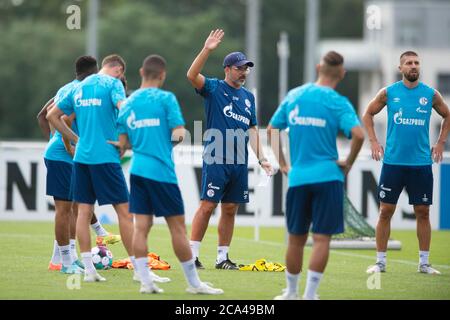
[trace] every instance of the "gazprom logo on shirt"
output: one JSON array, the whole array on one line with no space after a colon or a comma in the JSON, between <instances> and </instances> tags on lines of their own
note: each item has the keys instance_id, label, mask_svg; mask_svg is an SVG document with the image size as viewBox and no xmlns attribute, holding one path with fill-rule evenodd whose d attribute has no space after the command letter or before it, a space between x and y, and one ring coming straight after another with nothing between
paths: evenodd
<instances>
[{"instance_id":1,"label":"gazprom logo on shirt","mask_svg":"<svg viewBox=\"0 0 450 320\"><path fill-rule=\"evenodd\" d=\"M101 106L102 104L102 100L100 99L92 98L86 99L82 99L82 92L80 91L79 93L74 96L75 106L78 107L84 107L97 106Z\"/></svg>"},{"instance_id":2,"label":"gazprom logo on shirt","mask_svg":"<svg viewBox=\"0 0 450 320\"><path fill-rule=\"evenodd\" d=\"M226 116L232 118L236 120L244 123L247 125L251 124L250 123L250 121L247 117L234 113L232 110L233 107L231 103L230 104L224 107L223 112L225 115Z\"/></svg>"},{"instance_id":3,"label":"gazprom logo on shirt","mask_svg":"<svg viewBox=\"0 0 450 320\"><path fill-rule=\"evenodd\" d=\"M395 124L404 125L423 126L425 126L425 120L421 119L411 118L403 118L403 113L401 107L398 112L394 114L394 115L393 119Z\"/></svg>"},{"instance_id":4,"label":"gazprom logo on shirt","mask_svg":"<svg viewBox=\"0 0 450 320\"><path fill-rule=\"evenodd\" d=\"M130 115L127 119L127 124L130 129L133 130L141 128L148 127L160 126L160 119L158 118L153 118L138 120L136 120L136 116L133 110Z\"/></svg>"},{"instance_id":5,"label":"gazprom logo on shirt","mask_svg":"<svg viewBox=\"0 0 450 320\"><path fill-rule=\"evenodd\" d=\"M294 110L292 110L289 114L289 123L292 125L308 126L321 127L326 127L326 120L321 118L309 117L304 117L298 116L299 114L299 110L297 105Z\"/></svg>"}]
</instances>

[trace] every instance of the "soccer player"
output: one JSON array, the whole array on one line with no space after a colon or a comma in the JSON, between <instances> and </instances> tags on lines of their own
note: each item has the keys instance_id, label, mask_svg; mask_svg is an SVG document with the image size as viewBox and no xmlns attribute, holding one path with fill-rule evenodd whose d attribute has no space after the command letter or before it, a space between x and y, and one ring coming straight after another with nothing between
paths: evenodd
<instances>
[{"instance_id":1,"label":"soccer player","mask_svg":"<svg viewBox=\"0 0 450 320\"><path fill-rule=\"evenodd\" d=\"M88 56L80 56L75 63L75 67L76 79L59 89L55 98L50 99L42 109L37 116L39 123L44 135L47 139L50 138L44 154L44 159L47 169L47 195L53 196L55 204L55 237L52 257L48 269L51 270L60 270L64 273L75 273L80 270L72 266L73 262L80 267L84 267L78 259L76 248L75 233L76 219L76 208L72 202L71 198L70 185L72 169L72 157L66 150L61 134L56 130L50 139L51 131L47 120L45 119L48 109L52 107L54 99L58 99L88 76L97 72L97 62L95 58ZM91 223L91 227L98 234L98 239L106 236L109 243L113 239L106 231L93 214ZM77 131L75 122L72 128ZM66 248L70 245L70 249Z\"/></svg>"},{"instance_id":2,"label":"soccer player","mask_svg":"<svg viewBox=\"0 0 450 320\"><path fill-rule=\"evenodd\" d=\"M69 93L60 99L55 101L55 105L48 114L47 118L54 127L62 133L64 137L76 144L73 181L74 201L78 203L77 233L82 259L85 266L84 282L106 281L97 272L92 262L89 226L95 202L98 201L99 205L112 204L118 216L120 232L123 243L133 265L136 265L132 249L133 223L133 218L128 211L128 190L120 164L119 154L115 147L105 141L110 140L117 140L117 110L125 98L124 87L119 79L125 72L125 62L119 55L111 55L104 58L101 69L98 74L91 75ZM65 114L70 117L75 112L79 132L79 136L60 121L60 117Z\"/></svg>"},{"instance_id":3,"label":"soccer player","mask_svg":"<svg viewBox=\"0 0 450 320\"><path fill-rule=\"evenodd\" d=\"M376 264L367 269L367 273L386 272L386 255L388 240L390 236L390 223L400 194L405 187L409 196L409 204L413 205L417 223L417 234L419 245L419 259L418 272L428 274L441 274L429 264L429 254L431 238L431 227L429 219L429 208L432 203L433 187L432 163L441 161L450 126L450 116L449 109L438 91L419 81L420 71L420 60L416 52L408 51L401 54L399 69L402 75L402 80L380 90L367 107L363 119L371 144L372 158L377 161L384 159L378 189L378 195L380 203L379 217L376 229L376 237L377 255ZM376 136L373 118L387 105L387 134L385 151ZM443 118L439 137L432 149L430 148L429 127L432 108Z\"/></svg>"},{"instance_id":4,"label":"soccer player","mask_svg":"<svg viewBox=\"0 0 450 320\"><path fill-rule=\"evenodd\" d=\"M136 257L136 265L141 283L140 293L160 293L164 291L156 286L148 267L148 258L147 237L153 223L153 215L164 217L168 225L171 234L173 248L181 264L189 286L187 291L196 294L222 294L223 290L210 287L199 279L186 234L183 200L178 186L172 158L172 144L178 144L184 137L184 122L178 102L174 94L161 89L166 77L166 61L159 55L150 55L144 61L140 71L142 80L140 89L135 91L125 102L118 118L120 137L120 144L115 144L123 151L129 140L133 151L133 159L130 171L130 212L134 213L135 221L133 247Z\"/></svg>"},{"instance_id":5,"label":"soccer player","mask_svg":"<svg viewBox=\"0 0 450 320\"><path fill-rule=\"evenodd\" d=\"M317 66L318 78L315 83L307 83L290 91L284 99L273 116L268 127L268 131L272 147L279 162L281 171L288 174L289 185L286 202L286 216L289 235L286 256L286 289L274 299L281 300L298 299L298 283L302 269L304 248L311 225L313 245L303 298L309 300L318 299L316 293L328 261L331 235L344 232L343 202L344 196L343 180L353 164L361 148L364 138L364 134L353 106L348 99L335 91L336 86L344 78L345 72L343 65L344 59L338 52L330 51L323 57ZM338 161L336 139L339 131L352 140L350 152L346 160ZM290 167L286 161L281 146L279 130L289 129Z\"/></svg>"},{"instance_id":6,"label":"soccer player","mask_svg":"<svg viewBox=\"0 0 450 320\"><path fill-rule=\"evenodd\" d=\"M243 87L247 76L254 63L248 60L243 53L235 52L228 54L225 58L223 64L226 79L207 78L200 73L204 66L211 52L218 47L224 35L223 30L217 29L212 31L206 40L202 49L193 62L187 73L188 79L197 92L204 98L207 126L205 148L203 158L201 198L200 205L193 219L190 244L195 258L197 268L204 269L203 264L199 260L200 245L206 231L211 215L217 204L221 201L221 214L218 227L218 246L216 264L216 269L225 269L238 270L237 265L229 259L228 254L233 232L236 213L240 204L249 202L248 187L248 157L247 144L249 140L251 146L257 157L259 163L268 175L272 174L272 167L265 157L258 136L254 95Z\"/></svg>"}]
</instances>

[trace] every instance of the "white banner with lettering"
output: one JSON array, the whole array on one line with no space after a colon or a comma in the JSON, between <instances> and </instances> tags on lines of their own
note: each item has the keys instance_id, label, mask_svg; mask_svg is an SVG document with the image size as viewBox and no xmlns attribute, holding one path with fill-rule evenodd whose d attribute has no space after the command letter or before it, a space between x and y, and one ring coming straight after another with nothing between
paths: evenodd
<instances>
[{"instance_id":1,"label":"white banner with lettering","mask_svg":"<svg viewBox=\"0 0 450 320\"><path fill-rule=\"evenodd\" d=\"M12 142L0 142L0 220L53 220L54 215L53 199L45 195L46 185L46 170L42 156L46 143ZM253 226L257 224L261 226L283 226L285 222L283 215L285 182L280 173L268 180L265 175L260 169L252 152L250 152L249 165L249 190L250 202L240 207L236 221L237 225ZM377 183L381 169L381 163L371 160L366 154L359 157L347 179L347 193L357 210L374 226L378 218L377 193ZM201 172L202 162L201 158L202 146L177 146L174 155L176 163L176 170L185 206L186 221L189 225L200 202ZM400 197L395 215L392 222L392 228L399 229L414 229L416 225L412 207L408 203L407 193L403 192ZM434 181L433 205L430 216L433 229L439 228L440 165L433 165ZM104 223L117 223L117 218L111 206L96 207L97 217ZM220 205L211 219L211 224L217 224L220 209ZM129 161L124 160L123 168L128 181ZM155 222L162 223L162 219L158 218ZM274 163L272 155L268 157ZM265 153L271 155L271 151Z\"/></svg>"}]
</instances>

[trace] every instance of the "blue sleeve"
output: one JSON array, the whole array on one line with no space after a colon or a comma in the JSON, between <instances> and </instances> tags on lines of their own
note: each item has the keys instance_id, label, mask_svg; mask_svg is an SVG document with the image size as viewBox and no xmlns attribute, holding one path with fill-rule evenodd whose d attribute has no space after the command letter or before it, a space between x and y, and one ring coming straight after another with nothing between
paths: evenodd
<instances>
[{"instance_id":1,"label":"blue sleeve","mask_svg":"<svg viewBox=\"0 0 450 320\"><path fill-rule=\"evenodd\" d=\"M168 125L170 129L172 129L179 126L184 126L185 122L183 118L180 106L174 94L170 93L167 100L165 104L167 119Z\"/></svg>"},{"instance_id":2,"label":"blue sleeve","mask_svg":"<svg viewBox=\"0 0 450 320\"><path fill-rule=\"evenodd\" d=\"M55 101L54 102L57 107L67 115L70 116L74 111L73 95L73 91L69 90L62 95L60 94L55 97Z\"/></svg>"},{"instance_id":3,"label":"blue sleeve","mask_svg":"<svg viewBox=\"0 0 450 320\"><path fill-rule=\"evenodd\" d=\"M125 90L121 81L117 79L115 79L113 83L113 86L111 90L111 100L114 106L116 107L118 103L119 102L126 99L126 95Z\"/></svg>"},{"instance_id":4,"label":"blue sleeve","mask_svg":"<svg viewBox=\"0 0 450 320\"><path fill-rule=\"evenodd\" d=\"M217 89L219 82L220 81L216 78L206 78L205 76L205 82L203 88L199 89L201 90L195 89L196 93L200 94L201 96L206 97L212 93Z\"/></svg>"},{"instance_id":5,"label":"blue sleeve","mask_svg":"<svg viewBox=\"0 0 450 320\"><path fill-rule=\"evenodd\" d=\"M57 91L57 92L54 98L55 103L57 101L61 101L64 96L67 95L68 92L70 92L70 90L65 89L65 87L61 88Z\"/></svg>"},{"instance_id":6,"label":"blue sleeve","mask_svg":"<svg viewBox=\"0 0 450 320\"><path fill-rule=\"evenodd\" d=\"M270 125L275 128L280 129L282 130L287 128L288 127L287 116L287 109L289 105L288 100L286 97L279 106L278 108L272 117L270 121Z\"/></svg>"},{"instance_id":7,"label":"blue sleeve","mask_svg":"<svg viewBox=\"0 0 450 320\"><path fill-rule=\"evenodd\" d=\"M347 138L351 139L351 129L357 126L360 126L360 122L353 106L348 99L344 98L340 103L341 105L339 109L338 107L339 113L339 128L344 134Z\"/></svg>"},{"instance_id":8,"label":"blue sleeve","mask_svg":"<svg viewBox=\"0 0 450 320\"><path fill-rule=\"evenodd\" d=\"M126 103L124 103L124 104L120 110L119 113L117 120L117 125L118 133L121 134L126 134L128 133L127 128L127 119L129 111L129 109L126 105Z\"/></svg>"}]
</instances>

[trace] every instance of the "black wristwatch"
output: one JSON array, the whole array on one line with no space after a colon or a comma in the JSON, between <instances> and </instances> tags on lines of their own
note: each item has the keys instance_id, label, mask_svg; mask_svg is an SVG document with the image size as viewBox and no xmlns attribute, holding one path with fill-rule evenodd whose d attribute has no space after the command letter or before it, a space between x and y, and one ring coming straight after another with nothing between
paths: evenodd
<instances>
[{"instance_id":1,"label":"black wristwatch","mask_svg":"<svg viewBox=\"0 0 450 320\"><path fill-rule=\"evenodd\" d=\"M263 161L267 161L265 162L269 161L265 158L261 158L263 159L259 159L258 162L261 167Z\"/></svg>"}]
</instances>

